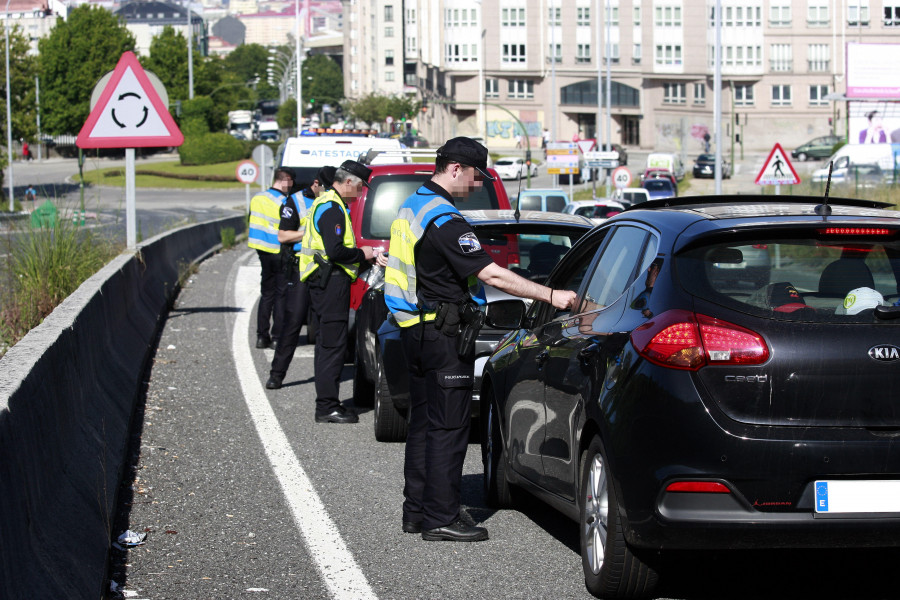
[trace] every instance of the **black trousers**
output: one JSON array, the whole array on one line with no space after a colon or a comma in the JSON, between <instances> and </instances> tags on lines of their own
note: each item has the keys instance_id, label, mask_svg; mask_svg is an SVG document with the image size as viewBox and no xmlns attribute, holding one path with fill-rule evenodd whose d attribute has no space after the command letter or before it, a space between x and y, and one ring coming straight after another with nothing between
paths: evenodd
<instances>
[{"instance_id":1,"label":"black trousers","mask_svg":"<svg viewBox=\"0 0 900 600\"><path fill-rule=\"evenodd\" d=\"M340 406L339 386L347 345L351 280L345 272L336 267L323 288L319 279L309 281L310 304L318 322L318 328L316 336L314 365L316 394L316 416L323 416L331 413Z\"/></svg>"},{"instance_id":2,"label":"black trousers","mask_svg":"<svg viewBox=\"0 0 900 600\"><path fill-rule=\"evenodd\" d=\"M280 253L272 253L257 249L257 252L261 266L260 290L261 296L258 306L257 323L257 336L278 340L282 332L282 318L284 306L287 281L282 272Z\"/></svg>"},{"instance_id":3,"label":"black trousers","mask_svg":"<svg viewBox=\"0 0 900 600\"><path fill-rule=\"evenodd\" d=\"M430 323L404 328L401 332L402 346L409 364L410 398L404 472L405 478L403 514L403 521L420 522L425 530L454 523L459 517L461 477L470 431L471 403L474 380L474 362L460 360L456 348L457 338L444 335Z\"/></svg>"},{"instance_id":4,"label":"black trousers","mask_svg":"<svg viewBox=\"0 0 900 600\"><path fill-rule=\"evenodd\" d=\"M293 268L290 276L287 280L286 290L283 313L282 333L278 340L269 374L283 379L292 361L302 327L305 323L310 304L308 283L300 281L298 269Z\"/></svg>"}]
</instances>

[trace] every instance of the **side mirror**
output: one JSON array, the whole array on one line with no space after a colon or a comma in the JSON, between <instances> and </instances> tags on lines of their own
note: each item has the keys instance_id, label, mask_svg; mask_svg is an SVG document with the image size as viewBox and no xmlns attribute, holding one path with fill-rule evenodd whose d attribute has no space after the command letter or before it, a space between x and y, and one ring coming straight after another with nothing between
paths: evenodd
<instances>
[{"instance_id":1,"label":"side mirror","mask_svg":"<svg viewBox=\"0 0 900 600\"><path fill-rule=\"evenodd\" d=\"M513 330L521 328L526 312L526 304L523 300L513 299L507 300L500 300L488 303L485 310L485 323L488 327L496 329Z\"/></svg>"}]
</instances>

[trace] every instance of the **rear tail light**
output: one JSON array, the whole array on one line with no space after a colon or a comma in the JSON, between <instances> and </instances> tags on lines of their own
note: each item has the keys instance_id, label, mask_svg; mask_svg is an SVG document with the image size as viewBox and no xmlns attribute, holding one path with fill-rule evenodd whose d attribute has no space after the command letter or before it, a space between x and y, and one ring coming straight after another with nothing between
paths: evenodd
<instances>
[{"instance_id":1,"label":"rear tail light","mask_svg":"<svg viewBox=\"0 0 900 600\"><path fill-rule=\"evenodd\" d=\"M731 493L730 489L722 483L710 481L681 481L670 483L666 488L666 492L712 493Z\"/></svg>"},{"instance_id":2,"label":"rear tail light","mask_svg":"<svg viewBox=\"0 0 900 600\"><path fill-rule=\"evenodd\" d=\"M765 250L769 248L768 247L767 244L755 244L751 246L755 249L761 250Z\"/></svg>"},{"instance_id":3,"label":"rear tail light","mask_svg":"<svg viewBox=\"0 0 900 600\"><path fill-rule=\"evenodd\" d=\"M519 267L521 263L521 261L519 253L508 253L508 268Z\"/></svg>"},{"instance_id":4,"label":"rear tail light","mask_svg":"<svg viewBox=\"0 0 900 600\"><path fill-rule=\"evenodd\" d=\"M708 365L751 365L764 363L769 357L768 347L760 335L746 328L718 319L684 310L671 310L663 313L634 330L631 335L632 343L640 355L655 364L678 369L697 370Z\"/></svg>"}]
</instances>

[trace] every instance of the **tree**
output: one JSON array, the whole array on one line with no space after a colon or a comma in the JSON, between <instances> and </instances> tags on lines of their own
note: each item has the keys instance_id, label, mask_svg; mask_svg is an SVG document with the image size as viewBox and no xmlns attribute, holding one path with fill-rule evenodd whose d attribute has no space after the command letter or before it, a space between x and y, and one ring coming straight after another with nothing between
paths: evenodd
<instances>
[{"instance_id":1,"label":"tree","mask_svg":"<svg viewBox=\"0 0 900 600\"><path fill-rule=\"evenodd\" d=\"M108 9L83 4L71 10L67 19L57 21L49 36L39 40L39 69L41 76L42 128L51 133L78 133L89 115L89 103L93 87L105 73L113 70L122 54L135 48L134 37Z\"/></svg>"},{"instance_id":2,"label":"tree","mask_svg":"<svg viewBox=\"0 0 900 600\"><path fill-rule=\"evenodd\" d=\"M411 96L388 96L371 93L355 101L348 103L348 111L353 118L370 124L384 122L388 115L398 121L405 118L411 120L422 105Z\"/></svg>"},{"instance_id":3,"label":"tree","mask_svg":"<svg viewBox=\"0 0 900 600\"><path fill-rule=\"evenodd\" d=\"M189 85L187 41L182 33L167 25L160 34L153 37L151 41L149 57L141 61L144 67L157 75L165 86L170 101L179 100L187 100L189 96Z\"/></svg>"},{"instance_id":4,"label":"tree","mask_svg":"<svg viewBox=\"0 0 900 600\"><path fill-rule=\"evenodd\" d=\"M297 108L296 99L292 98L289 98L279 106L276 118L280 128L285 129L292 129L296 130L297 126Z\"/></svg>"},{"instance_id":5,"label":"tree","mask_svg":"<svg viewBox=\"0 0 900 600\"><path fill-rule=\"evenodd\" d=\"M35 78L37 66L35 57L28 55L29 43L19 27L15 26L10 32L9 40L10 58L10 101L12 112L12 136L14 140L22 139L34 141L36 135L36 113ZM1 144L6 145L6 86L0 83L0 128L5 133ZM0 78L5 82L5 59L0 64Z\"/></svg>"},{"instance_id":6,"label":"tree","mask_svg":"<svg viewBox=\"0 0 900 600\"><path fill-rule=\"evenodd\" d=\"M304 59L302 71L303 83L303 98L306 104L315 99L314 107L317 108L322 102L339 103L344 99L343 86L343 75L341 69L333 59L323 54L317 54Z\"/></svg>"},{"instance_id":7,"label":"tree","mask_svg":"<svg viewBox=\"0 0 900 600\"><path fill-rule=\"evenodd\" d=\"M256 81L262 82L266 80L269 53L267 48L259 44L244 44L237 47L224 59L225 64L229 71L235 75L237 81L247 82Z\"/></svg>"}]
</instances>

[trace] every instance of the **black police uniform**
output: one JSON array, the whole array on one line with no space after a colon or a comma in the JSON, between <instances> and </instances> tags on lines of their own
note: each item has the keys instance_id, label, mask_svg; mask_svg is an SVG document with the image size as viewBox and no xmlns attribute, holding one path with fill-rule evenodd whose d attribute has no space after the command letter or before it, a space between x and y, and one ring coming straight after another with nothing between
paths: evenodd
<instances>
[{"instance_id":1,"label":"black police uniform","mask_svg":"<svg viewBox=\"0 0 900 600\"><path fill-rule=\"evenodd\" d=\"M336 263L327 281L321 281L322 269L317 269L308 279L311 305L318 323L314 360L316 395L316 417L323 417L341 409L339 393L340 378L347 346L351 280L344 270L336 265L366 264L367 260L362 250L345 246L343 241L345 221L344 212L335 202L330 202L315 215L310 214L307 227L316 227L322 238L325 254L329 262Z\"/></svg>"},{"instance_id":2,"label":"black police uniform","mask_svg":"<svg viewBox=\"0 0 900 600\"><path fill-rule=\"evenodd\" d=\"M284 258L286 274L286 289L282 322L282 332L276 347L270 371L270 378L267 385L270 389L279 387L291 363L299 338L299 334L306 320L310 301L308 282L300 281L297 267L294 261L295 252L293 244L282 244L281 254ZM300 219L294 196L289 196L282 207L279 230L288 231L300 231ZM315 196L309 188L302 192L304 196L313 200Z\"/></svg>"},{"instance_id":3,"label":"black police uniform","mask_svg":"<svg viewBox=\"0 0 900 600\"><path fill-rule=\"evenodd\" d=\"M410 406L404 470L405 477L403 519L404 523L420 523L423 530L446 526L459 520L460 488L463 465L469 438L474 371L474 361L460 358L457 351L457 338L446 335L429 322L401 329L401 337L410 372ZM418 297L423 306L435 307L442 302L456 303L469 298L467 278L478 273L493 261L482 248L471 244L474 235L471 226L459 215L441 224L434 223L426 231L418 246L415 259ZM425 186L453 204L453 197L436 183L428 181Z\"/></svg>"}]
</instances>

